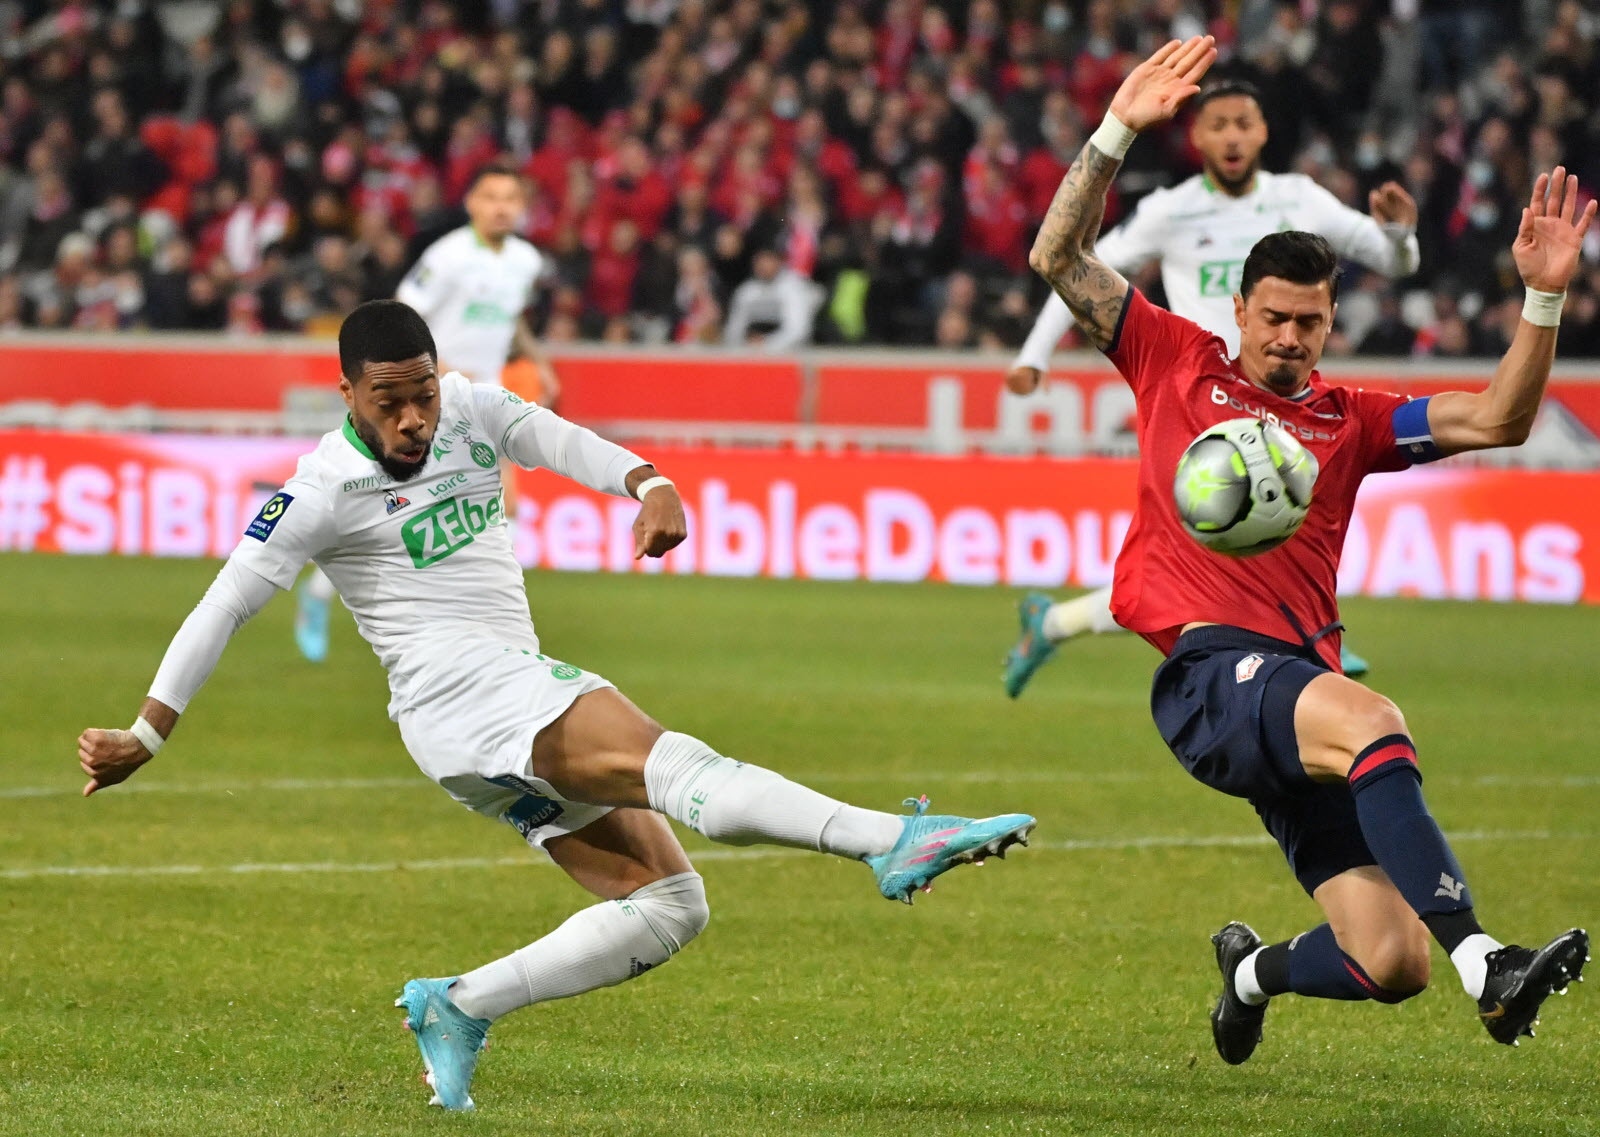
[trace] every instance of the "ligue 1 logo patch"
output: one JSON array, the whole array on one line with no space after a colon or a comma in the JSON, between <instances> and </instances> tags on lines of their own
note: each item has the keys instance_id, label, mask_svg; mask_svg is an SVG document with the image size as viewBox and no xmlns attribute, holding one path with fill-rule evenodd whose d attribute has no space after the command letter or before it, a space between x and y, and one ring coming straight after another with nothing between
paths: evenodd
<instances>
[{"instance_id":1,"label":"ligue 1 logo patch","mask_svg":"<svg viewBox=\"0 0 1600 1137\"><path fill-rule=\"evenodd\" d=\"M280 491L265 502L258 513L247 526L244 535L265 543L276 525L283 516L294 499L292 495Z\"/></svg>"},{"instance_id":2,"label":"ligue 1 logo patch","mask_svg":"<svg viewBox=\"0 0 1600 1137\"><path fill-rule=\"evenodd\" d=\"M1254 678L1264 661L1262 656L1258 654L1251 654L1238 662L1235 669L1236 675L1236 683L1241 684Z\"/></svg>"}]
</instances>

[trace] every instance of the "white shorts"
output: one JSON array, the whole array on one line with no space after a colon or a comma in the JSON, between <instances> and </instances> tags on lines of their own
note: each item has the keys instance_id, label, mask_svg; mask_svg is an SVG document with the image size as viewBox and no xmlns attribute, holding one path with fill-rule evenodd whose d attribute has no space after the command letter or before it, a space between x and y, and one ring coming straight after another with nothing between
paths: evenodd
<instances>
[{"instance_id":1,"label":"white shorts","mask_svg":"<svg viewBox=\"0 0 1600 1137\"><path fill-rule=\"evenodd\" d=\"M607 813L611 808L570 801L532 773L531 756L535 735L565 712L579 696L614 685L601 677L555 659L488 639L468 641L448 662L429 672L418 685L427 693L401 711L397 719L403 741L419 768L467 808L513 825L531 846L542 849L545 840L577 831Z\"/></svg>"}]
</instances>

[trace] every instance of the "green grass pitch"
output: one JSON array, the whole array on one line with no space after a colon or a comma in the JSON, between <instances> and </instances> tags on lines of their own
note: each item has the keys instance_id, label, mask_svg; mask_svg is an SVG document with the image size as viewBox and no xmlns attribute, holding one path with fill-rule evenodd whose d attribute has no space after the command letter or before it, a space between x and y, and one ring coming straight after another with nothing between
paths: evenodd
<instances>
[{"instance_id":1,"label":"green grass pitch","mask_svg":"<svg viewBox=\"0 0 1600 1137\"><path fill-rule=\"evenodd\" d=\"M671 965L622 987L520 1012L497 1025L474 1087L479 1112L457 1117L426 1108L417 1055L391 1003L406 977L461 971L531 941L588 901L504 828L468 814L415 771L387 717L380 667L341 614L328 665L304 665L290 643L291 604L281 598L239 636L165 753L128 786L82 801L72 741L84 725L127 725L169 637L214 572L214 563L0 556L0 625L6 629L0 762L0 1134L839 1134L1600 1134L1600 987L1593 983L1548 1006L1538 1038L1514 1051L1491 1043L1437 950L1434 988L1401 1007L1279 1000L1255 1060L1235 1070L1214 1057L1206 1017L1216 983L1207 934L1233 917L1276 939L1317 922L1248 807L1191 783L1156 738L1145 700L1156 653L1130 637L1073 644L1017 704L1001 695L998 662L1014 630L1013 595L1002 590L533 574L528 591L547 651L606 675L662 722L860 804L886 808L925 791L940 811L1037 813L1036 846L997 864L954 872L911 909L880 900L864 867L816 855L712 850L690 834L712 901L710 929ZM1600 931L1600 610L1398 602L1348 604L1354 644L1374 661L1373 682L1408 712L1436 816L1455 837L1486 924L1501 937L1541 941L1576 922Z\"/></svg>"}]
</instances>

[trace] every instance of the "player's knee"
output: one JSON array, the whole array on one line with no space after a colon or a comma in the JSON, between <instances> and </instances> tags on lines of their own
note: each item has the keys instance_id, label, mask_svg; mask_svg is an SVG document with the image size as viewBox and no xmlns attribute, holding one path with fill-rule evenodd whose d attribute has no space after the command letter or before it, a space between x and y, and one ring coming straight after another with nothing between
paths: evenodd
<instances>
[{"instance_id":1,"label":"player's knee","mask_svg":"<svg viewBox=\"0 0 1600 1137\"><path fill-rule=\"evenodd\" d=\"M1353 700L1344 717L1343 742L1336 748L1338 769L1337 776L1346 778L1354 766L1356 757L1374 742L1396 735L1409 736L1407 724L1398 706L1386 697L1373 692L1367 692L1357 699Z\"/></svg>"},{"instance_id":2,"label":"player's knee","mask_svg":"<svg viewBox=\"0 0 1600 1137\"><path fill-rule=\"evenodd\" d=\"M710 912L701 876L694 871L663 878L632 893L625 902L634 905L649 923L669 956L679 951L704 930L709 921Z\"/></svg>"},{"instance_id":3,"label":"player's knee","mask_svg":"<svg viewBox=\"0 0 1600 1137\"><path fill-rule=\"evenodd\" d=\"M1372 742L1392 735L1409 735L1408 727L1400 709L1392 700L1374 693L1364 700L1356 716L1358 728L1356 732L1363 740L1358 744L1363 748Z\"/></svg>"}]
</instances>

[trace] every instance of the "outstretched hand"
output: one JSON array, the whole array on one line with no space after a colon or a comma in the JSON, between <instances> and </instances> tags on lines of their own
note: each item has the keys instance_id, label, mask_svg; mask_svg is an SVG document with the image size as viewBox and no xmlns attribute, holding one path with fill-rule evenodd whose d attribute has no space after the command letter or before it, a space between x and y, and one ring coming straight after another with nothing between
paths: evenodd
<instances>
[{"instance_id":1,"label":"outstretched hand","mask_svg":"<svg viewBox=\"0 0 1600 1137\"><path fill-rule=\"evenodd\" d=\"M1172 40L1135 68L1122 83L1110 105L1110 112L1129 129L1139 132L1173 117L1182 103L1200 90L1198 83L1217 57L1213 36L1197 36L1185 41Z\"/></svg>"},{"instance_id":2,"label":"outstretched hand","mask_svg":"<svg viewBox=\"0 0 1600 1137\"><path fill-rule=\"evenodd\" d=\"M1577 176L1567 174L1564 167L1558 166L1550 175L1542 174L1536 180L1528 206L1524 209L1512 252L1518 272L1527 288L1543 292L1558 293L1565 291L1577 269L1584 238L1597 213L1597 202L1591 199L1580 214L1578 210L1579 186Z\"/></svg>"}]
</instances>

